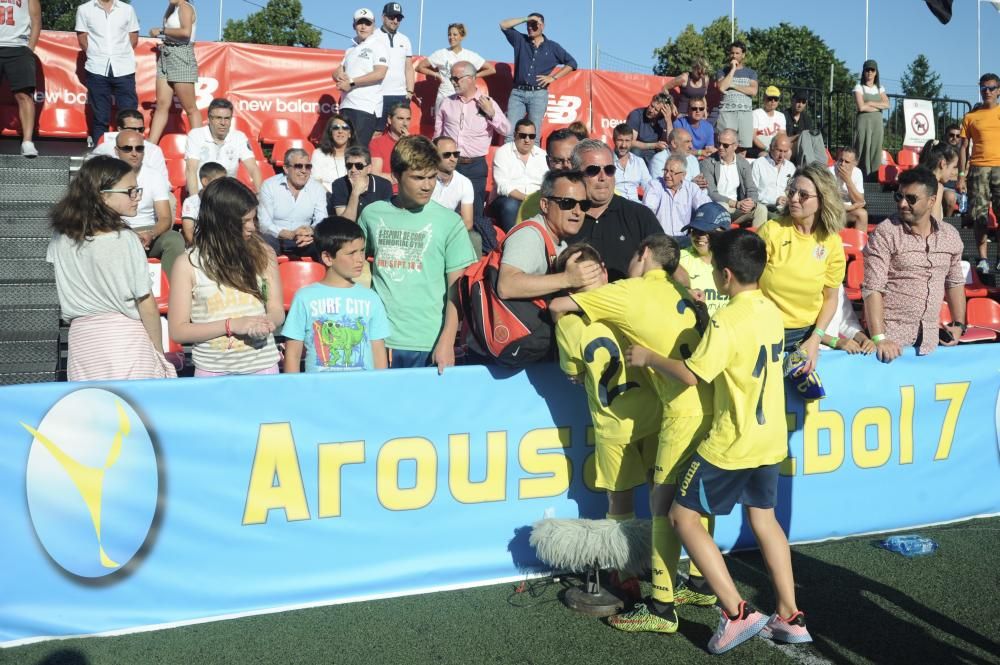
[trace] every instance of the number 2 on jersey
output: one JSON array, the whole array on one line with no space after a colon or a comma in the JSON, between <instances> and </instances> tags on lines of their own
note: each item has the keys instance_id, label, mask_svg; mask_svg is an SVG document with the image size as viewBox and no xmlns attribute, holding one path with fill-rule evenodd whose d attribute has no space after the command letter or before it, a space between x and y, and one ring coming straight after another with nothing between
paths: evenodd
<instances>
[{"instance_id":1,"label":"number 2 on jersey","mask_svg":"<svg viewBox=\"0 0 1000 665\"><path fill-rule=\"evenodd\" d=\"M589 363L593 362L596 352L600 349L606 350L610 356L608 364L601 375L598 387L598 397L603 407L607 408L615 398L631 388L639 388L638 384L634 382L629 382L609 388L611 382L621 367L621 358L619 346L611 339L607 337L600 337L591 341L584 350L584 360Z\"/></svg>"},{"instance_id":2,"label":"number 2 on jersey","mask_svg":"<svg viewBox=\"0 0 1000 665\"><path fill-rule=\"evenodd\" d=\"M762 376L761 387L756 409L756 416L758 424L764 425L766 421L763 410L763 392L767 379L768 349L767 345L761 345L759 351L754 369L752 374L753 378L758 378ZM779 362L781 352L783 348L783 343L779 342L770 345L771 354L771 362Z\"/></svg>"}]
</instances>

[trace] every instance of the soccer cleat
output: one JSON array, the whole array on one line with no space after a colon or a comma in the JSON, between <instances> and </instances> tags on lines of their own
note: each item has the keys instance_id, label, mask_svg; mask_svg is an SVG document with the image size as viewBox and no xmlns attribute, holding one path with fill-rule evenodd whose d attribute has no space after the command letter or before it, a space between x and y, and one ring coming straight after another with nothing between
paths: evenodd
<instances>
[{"instance_id":1,"label":"soccer cleat","mask_svg":"<svg viewBox=\"0 0 1000 665\"><path fill-rule=\"evenodd\" d=\"M989 263L987 259L980 259L976 265L976 269L980 274L985 275L989 275L991 271Z\"/></svg>"},{"instance_id":2,"label":"soccer cleat","mask_svg":"<svg viewBox=\"0 0 1000 665\"><path fill-rule=\"evenodd\" d=\"M654 632L670 634L676 632L678 628L677 612L671 611L671 617L663 617L651 611L645 601L635 604L633 610L609 617L608 624L615 628L627 632Z\"/></svg>"},{"instance_id":3,"label":"soccer cleat","mask_svg":"<svg viewBox=\"0 0 1000 665\"><path fill-rule=\"evenodd\" d=\"M675 605L687 605L703 607L711 607L717 603L717 597L713 594L700 592L693 587L683 584L675 589L674 598Z\"/></svg>"},{"instance_id":4,"label":"soccer cleat","mask_svg":"<svg viewBox=\"0 0 1000 665\"><path fill-rule=\"evenodd\" d=\"M772 614L766 625L760 632L760 636L766 639L792 644L812 642L811 636L807 630L803 612L797 611L787 620L782 618L777 614Z\"/></svg>"},{"instance_id":5,"label":"soccer cleat","mask_svg":"<svg viewBox=\"0 0 1000 665\"><path fill-rule=\"evenodd\" d=\"M718 628L708 643L708 652L715 654L719 654L727 652L758 634L768 624L768 617L752 608L746 601L740 601L739 611L736 617L730 618L722 609Z\"/></svg>"},{"instance_id":6,"label":"soccer cleat","mask_svg":"<svg viewBox=\"0 0 1000 665\"><path fill-rule=\"evenodd\" d=\"M21 155L25 157L33 158L38 156L38 152L33 142L29 141L24 141L21 145Z\"/></svg>"}]
</instances>

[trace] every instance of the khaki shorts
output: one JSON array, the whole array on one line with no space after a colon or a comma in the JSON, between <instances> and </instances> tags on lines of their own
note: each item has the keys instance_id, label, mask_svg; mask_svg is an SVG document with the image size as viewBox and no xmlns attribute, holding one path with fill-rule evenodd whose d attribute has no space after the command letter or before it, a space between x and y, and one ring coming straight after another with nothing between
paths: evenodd
<instances>
[{"instance_id":1,"label":"khaki shorts","mask_svg":"<svg viewBox=\"0 0 1000 665\"><path fill-rule=\"evenodd\" d=\"M660 432L655 461L653 479L656 484L675 485L701 442L707 435L711 427L713 416L707 413L706 415L682 417L664 417Z\"/></svg>"},{"instance_id":2,"label":"khaki shorts","mask_svg":"<svg viewBox=\"0 0 1000 665\"><path fill-rule=\"evenodd\" d=\"M624 444L596 442L596 486L609 491L626 491L647 483L656 457L658 434L652 434Z\"/></svg>"},{"instance_id":3,"label":"khaki shorts","mask_svg":"<svg viewBox=\"0 0 1000 665\"><path fill-rule=\"evenodd\" d=\"M752 111L747 110L745 111L720 111L716 126L716 136L724 129L731 129L737 132L739 145L740 148L752 148L754 132L753 128Z\"/></svg>"}]
</instances>

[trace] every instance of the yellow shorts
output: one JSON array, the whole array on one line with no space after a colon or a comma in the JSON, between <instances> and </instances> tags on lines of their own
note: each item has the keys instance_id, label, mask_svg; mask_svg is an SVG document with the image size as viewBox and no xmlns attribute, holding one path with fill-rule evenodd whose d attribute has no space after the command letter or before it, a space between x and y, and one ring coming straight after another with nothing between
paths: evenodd
<instances>
[{"instance_id":1,"label":"yellow shorts","mask_svg":"<svg viewBox=\"0 0 1000 665\"><path fill-rule=\"evenodd\" d=\"M707 413L706 415L679 417L664 417L660 432L655 460L653 481L658 484L676 484L679 477L686 469L687 463L696 450L701 441L706 437L711 427L713 416Z\"/></svg>"},{"instance_id":2,"label":"yellow shorts","mask_svg":"<svg viewBox=\"0 0 1000 665\"><path fill-rule=\"evenodd\" d=\"M647 483L656 456L658 435L652 434L637 439L625 444L596 442L596 486L611 491L626 491Z\"/></svg>"}]
</instances>

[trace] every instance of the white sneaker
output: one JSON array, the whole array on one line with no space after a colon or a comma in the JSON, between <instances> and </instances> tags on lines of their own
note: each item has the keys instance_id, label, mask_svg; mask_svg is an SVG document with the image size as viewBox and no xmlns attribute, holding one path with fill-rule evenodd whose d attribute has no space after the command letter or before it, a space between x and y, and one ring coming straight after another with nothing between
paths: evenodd
<instances>
[{"instance_id":1,"label":"white sneaker","mask_svg":"<svg viewBox=\"0 0 1000 665\"><path fill-rule=\"evenodd\" d=\"M37 157L39 154L33 142L29 141L24 141L21 145L21 155L25 157L32 158Z\"/></svg>"},{"instance_id":2,"label":"white sneaker","mask_svg":"<svg viewBox=\"0 0 1000 665\"><path fill-rule=\"evenodd\" d=\"M987 259L980 259L977 264L976 268L979 273L983 275L989 275L991 271L990 266Z\"/></svg>"}]
</instances>

